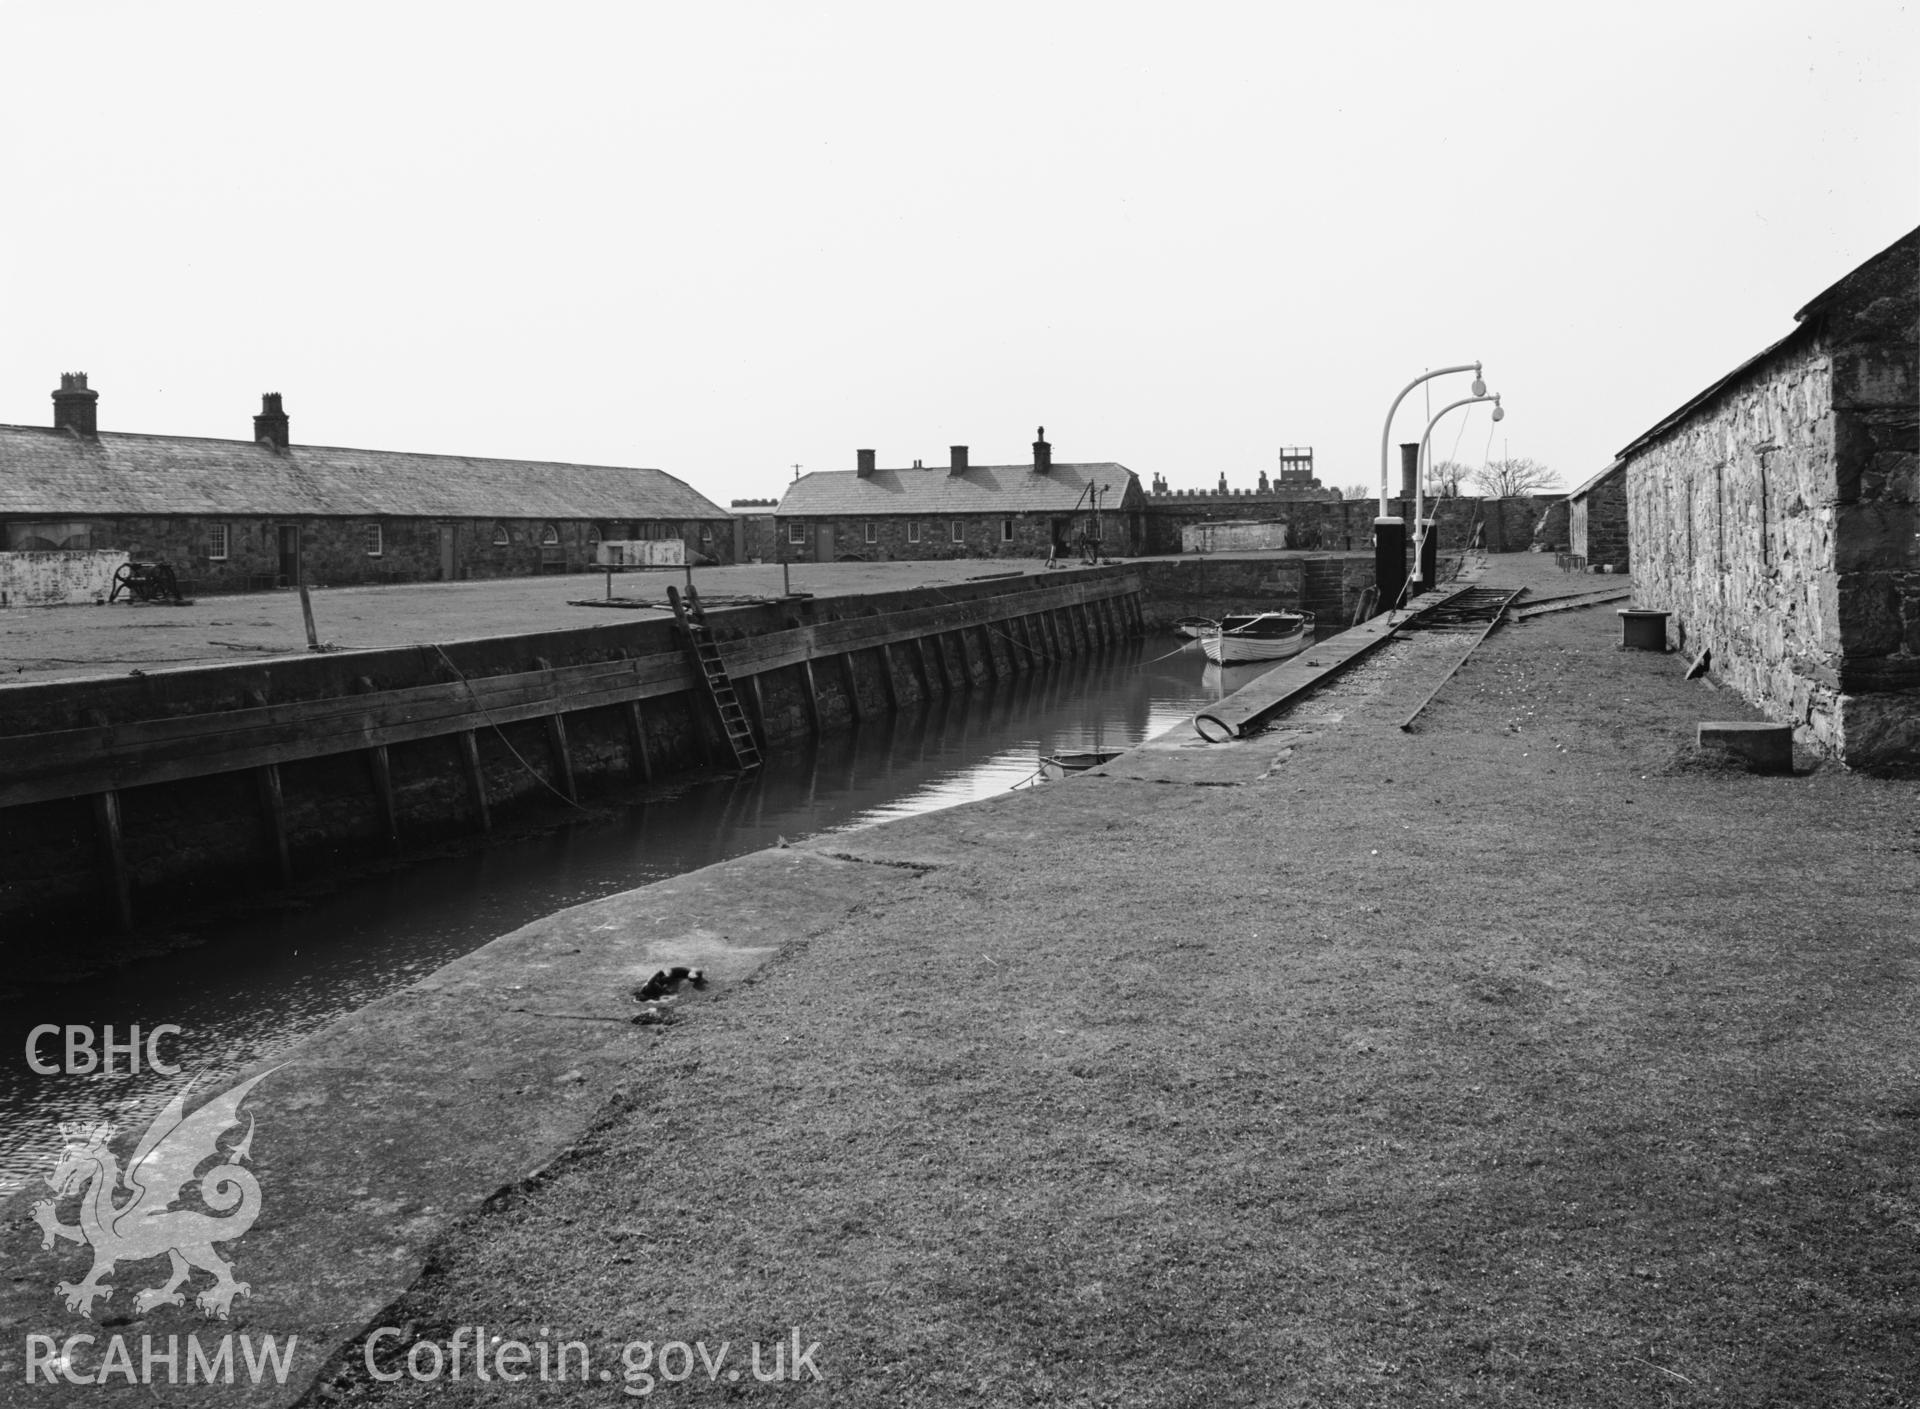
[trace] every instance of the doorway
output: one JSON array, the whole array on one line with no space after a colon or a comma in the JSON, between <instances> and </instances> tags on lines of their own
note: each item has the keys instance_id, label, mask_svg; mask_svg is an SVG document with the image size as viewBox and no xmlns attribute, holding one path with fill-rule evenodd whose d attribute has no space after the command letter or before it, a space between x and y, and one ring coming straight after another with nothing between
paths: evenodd
<instances>
[{"instance_id":1,"label":"doorway","mask_svg":"<svg viewBox=\"0 0 1920 1409\"><path fill-rule=\"evenodd\" d=\"M449 524L442 524L438 526L439 550L439 576L441 581L451 581L455 579L456 571L456 555L457 533L456 526Z\"/></svg>"},{"instance_id":2,"label":"doorway","mask_svg":"<svg viewBox=\"0 0 1920 1409\"><path fill-rule=\"evenodd\" d=\"M285 587L297 587L301 581L300 529L297 525L281 525L278 529L279 562L278 585Z\"/></svg>"},{"instance_id":3,"label":"doorway","mask_svg":"<svg viewBox=\"0 0 1920 1409\"><path fill-rule=\"evenodd\" d=\"M816 531L816 560L820 562L834 562L834 529L831 523L820 523Z\"/></svg>"}]
</instances>

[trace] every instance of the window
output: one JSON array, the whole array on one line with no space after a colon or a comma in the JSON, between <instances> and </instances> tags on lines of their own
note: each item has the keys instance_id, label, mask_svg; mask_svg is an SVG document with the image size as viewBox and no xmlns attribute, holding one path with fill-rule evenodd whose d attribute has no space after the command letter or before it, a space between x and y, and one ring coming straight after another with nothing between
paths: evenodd
<instances>
[{"instance_id":1,"label":"window","mask_svg":"<svg viewBox=\"0 0 1920 1409\"><path fill-rule=\"evenodd\" d=\"M556 524L548 523L542 528L541 543L542 547L553 547L559 545L560 539Z\"/></svg>"},{"instance_id":2,"label":"window","mask_svg":"<svg viewBox=\"0 0 1920 1409\"><path fill-rule=\"evenodd\" d=\"M1009 543L1014 542L1014 522L1012 518L1003 519L1002 528L1002 542Z\"/></svg>"},{"instance_id":3,"label":"window","mask_svg":"<svg viewBox=\"0 0 1920 1409\"><path fill-rule=\"evenodd\" d=\"M964 541L964 527L962 521L951 521L950 535L952 543L960 543Z\"/></svg>"},{"instance_id":4,"label":"window","mask_svg":"<svg viewBox=\"0 0 1920 1409\"><path fill-rule=\"evenodd\" d=\"M790 522L788 529L788 543L794 545L804 544L805 534L804 526L799 522Z\"/></svg>"},{"instance_id":5,"label":"window","mask_svg":"<svg viewBox=\"0 0 1920 1409\"><path fill-rule=\"evenodd\" d=\"M383 549L382 528L379 523L371 523L366 526L366 554L371 557L382 557Z\"/></svg>"},{"instance_id":6,"label":"window","mask_svg":"<svg viewBox=\"0 0 1920 1409\"><path fill-rule=\"evenodd\" d=\"M921 539L921 525L917 522L907 525L907 537L909 543L919 543Z\"/></svg>"},{"instance_id":7,"label":"window","mask_svg":"<svg viewBox=\"0 0 1920 1409\"><path fill-rule=\"evenodd\" d=\"M711 542L713 538L713 529L711 523L706 523L701 525L700 536L701 542Z\"/></svg>"},{"instance_id":8,"label":"window","mask_svg":"<svg viewBox=\"0 0 1920 1409\"><path fill-rule=\"evenodd\" d=\"M864 525L864 541L869 545L877 543L877 524L870 521Z\"/></svg>"},{"instance_id":9,"label":"window","mask_svg":"<svg viewBox=\"0 0 1920 1409\"><path fill-rule=\"evenodd\" d=\"M509 546L510 540L509 530L504 523L497 522L494 528L491 541L494 548L504 548Z\"/></svg>"},{"instance_id":10,"label":"window","mask_svg":"<svg viewBox=\"0 0 1920 1409\"><path fill-rule=\"evenodd\" d=\"M208 558L222 561L229 557L229 534L228 525L224 523L209 524Z\"/></svg>"}]
</instances>

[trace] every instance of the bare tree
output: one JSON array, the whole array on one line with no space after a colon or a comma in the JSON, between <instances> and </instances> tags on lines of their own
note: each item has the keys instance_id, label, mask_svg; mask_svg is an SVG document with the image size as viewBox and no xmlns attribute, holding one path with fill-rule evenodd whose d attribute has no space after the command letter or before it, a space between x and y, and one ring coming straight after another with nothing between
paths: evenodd
<instances>
[{"instance_id":1,"label":"bare tree","mask_svg":"<svg viewBox=\"0 0 1920 1409\"><path fill-rule=\"evenodd\" d=\"M1370 490L1363 484L1348 487L1342 491L1343 499L1348 500L1364 500L1374 497L1375 491Z\"/></svg>"},{"instance_id":2,"label":"bare tree","mask_svg":"<svg viewBox=\"0 0 1920 1409\"><path fill-rule=\"evenodd\" d=\"M1554 471L1530 458L1514 457L1489 460L1472 473L1473 483L1488 497L1517 497L1558 489L1558 476Z\"/></svg>"},{"instance_id":3,"label":"bare tree","mask_svg":"<svg viewBox=\"0 0 1920 1409\"><path fill-rule=\"evenodd\" d=\"M1427 481L1427 492L1432 498L1458 497L1462 488L1476 473L1475 468L1450 460L1445 460L1429 466Z\"/></svg>"}]
</instances>

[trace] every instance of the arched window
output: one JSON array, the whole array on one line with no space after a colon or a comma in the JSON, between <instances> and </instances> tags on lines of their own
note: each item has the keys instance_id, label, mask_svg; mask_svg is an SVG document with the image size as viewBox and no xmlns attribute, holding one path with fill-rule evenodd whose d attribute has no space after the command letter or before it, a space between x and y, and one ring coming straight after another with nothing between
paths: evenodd
<instances>
[{"instance_id":1,"label":"arched window","mask_svg":"<svg viewBox=\"0 0 1920 1409\"><path fill-rule=\"evenodd\" d=\"M509 546L510 542L510 533L504 522L495 522L491 541L493 547L502 548Z\"/></svg>"},{"instance_id":2,"label":"arched window","mask_svg":"<svg viewBox=\"0 0 1920 1409\"><path fill-rule=\"evenodd\" d=\"M554 523L549 522L543 526L540 543L544 547L558 546L560 542L560 537L557 527Z\"/></svg>"}]
</instances>

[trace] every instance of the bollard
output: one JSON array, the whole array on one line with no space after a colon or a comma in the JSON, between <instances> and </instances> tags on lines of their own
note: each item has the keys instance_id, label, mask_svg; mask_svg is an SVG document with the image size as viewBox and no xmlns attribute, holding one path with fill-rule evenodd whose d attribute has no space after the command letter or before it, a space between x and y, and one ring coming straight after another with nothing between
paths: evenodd
<instances>
[{"instance_id":1,"label":"bollard","mask_svg":"<svg viewBox=\"0 0 1920 1409\"><path fill-rule=\"evenodd\" d=\"M1379 591L1378 610L1388 611L1398 606L1407 578L1405 523L1400 517L1381 517L1374 521L1375 537L1376 584Z\"/></svg>"}]
</instances>

